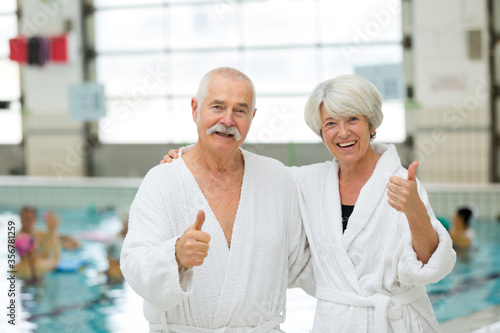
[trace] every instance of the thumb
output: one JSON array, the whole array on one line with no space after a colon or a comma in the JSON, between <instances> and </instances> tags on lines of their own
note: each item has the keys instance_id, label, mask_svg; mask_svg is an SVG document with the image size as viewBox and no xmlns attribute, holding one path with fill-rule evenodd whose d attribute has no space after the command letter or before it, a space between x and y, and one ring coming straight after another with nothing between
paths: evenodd
<instances>
[{"instance_id":1,"label":"thumb","mask_svg":"<svg viewBox=\"0 0 500 333\"><path fill-rule=\"evenodd\" d=\"M411 181L416 181L416 170L419 165L419 162L415 161L413 163L412 162L408 168L408 180Z\"/></svg>"},{"instance_id":2,"label":"thumb","mask_svg":"<svg viewBox=\"0 0 500 333\"><path fill-rule=\"evenodd\" d=\"M201 230L205 220L205 214L203 210L199 210L195 221L193 225L196 230Z\"/></svg>"}]
</instances>

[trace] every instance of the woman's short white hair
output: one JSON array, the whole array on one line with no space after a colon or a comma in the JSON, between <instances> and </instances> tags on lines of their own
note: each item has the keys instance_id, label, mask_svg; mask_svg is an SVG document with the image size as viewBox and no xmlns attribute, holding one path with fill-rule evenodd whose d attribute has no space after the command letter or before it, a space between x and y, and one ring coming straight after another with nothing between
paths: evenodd
<instances>
[{"instance_id":1,"label":"woman's short white hair","mask_svg":"<svg viewBox=\"0 0 500 333\"><path fill-rule=\"evenodd\" d=\"M367 117L370 131L376 130L380 125L383 119L383 114L381 109L382 103L382 99L380 94L376 87L368 80L358 75L343 75L323 82L316 86L311 94L305 107L305 120L307 124L316 134L322 138L322 134L321 130L322 126L321 105L323 105L328 113L335 119L363 115ZM375 137L374 133L371 137L371 140Z\"/></svg>"}]
</instances>

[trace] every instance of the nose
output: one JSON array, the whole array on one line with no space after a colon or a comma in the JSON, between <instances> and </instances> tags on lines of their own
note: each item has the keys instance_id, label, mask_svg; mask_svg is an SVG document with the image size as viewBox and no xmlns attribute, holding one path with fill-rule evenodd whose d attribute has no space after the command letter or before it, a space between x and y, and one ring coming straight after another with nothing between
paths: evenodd
<instances>
[{"instance_id":1,"label":"nose","mask_svg":"<svg viewBox=\"0 0 500 333\"><path fill-rule=\"evenodd\" d=\"M220 121L220 123L228 127L233 126L234 126L233 114L231 110L225 110Z\"/></svg>"},{"instance_id":2,"label":"nose","mask_svg":"<svg viewBox=\"0 0 500 333\"><path fill-rule=\"evenodd\" d=\"M340 122L338 125L338 136L342 138L346 138L349 134L349 131L347 126L348 125L343 122Z\"/></svg>"}]
</instances>

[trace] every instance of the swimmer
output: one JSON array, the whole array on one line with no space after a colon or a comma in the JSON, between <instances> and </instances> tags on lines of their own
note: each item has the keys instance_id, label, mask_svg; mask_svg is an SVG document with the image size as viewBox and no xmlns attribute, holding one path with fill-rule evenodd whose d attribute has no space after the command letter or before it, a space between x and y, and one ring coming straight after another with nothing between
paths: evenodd
<instances>
[{"instance_id":1,"label":"swimmer","mask_svg":"<svg viewBox=\"0 0 500 333\"><path fill-rule=\"evenodd\" d=\"M20 258L19 262L15 265L16 276L21 279L33 282L37 281L46 274L56 269L60 256L60 242L57 230L59 223L59 218L54 213L50 212L46 214L45 220L48 230L44 249L40 254L38 251L38 243L35 237L29 232L26 229L22 228L16 237L15 246Z\"/></svg>"},{"instance_id":2,"label":"swimmer","mask_svg":"<svg viewBox=\"0 0 500 333\"><path fill-rule=\"evenodd\" d=\"M470 223L472 219L473 213L471 209L467 207L460 207L456 212L453 218L453 224L450 233L453 242L454 248L467 249L472 245L473 233L471 229L469 229Z\"/></svg>"},{"instance_id":3,"label":"swimmer","mask_svg":"<svg viewBox=\"0 0 500 333\"><path fill-rule=\"evenodd\" d=\"M21 224L22 228L20 232L28 233L36 239L38 243L41 248L46 248L45 244L48 239L48 234L44 231L36 230L37 216L37 211L35 207L26 206L21 209L20 214ZM60 241L63 249L68 250L72 250L77 248L81 245L80 242L72 237L65 235L60 235Z\"/></svg>"},{"instance_id":4,"label":"swimmer","mask_svg":"<svg viewBox=\"0 0 500 333\"><path fill-rule=\"evenodd\" d=\"M114 240L106 246L107 256L109 267L106 273L107 280L109 284L114 284L123 283L124 279L122 272L120 268L120 255L122 248L123 242L128 231L128 216L123 224L123 227L119 234L117 234Z\"/></svg>"}]
</instances>

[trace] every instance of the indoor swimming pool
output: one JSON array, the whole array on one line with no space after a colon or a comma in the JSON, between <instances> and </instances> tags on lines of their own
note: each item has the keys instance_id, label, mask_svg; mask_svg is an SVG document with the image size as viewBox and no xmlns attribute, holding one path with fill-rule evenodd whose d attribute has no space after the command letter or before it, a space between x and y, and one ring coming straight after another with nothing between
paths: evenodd
<instances>
[{"instance_id":1,"label":"indoor swimming pool","mask_svg":"<svg viewBox=\"0 0 500 333\"><path fill-rule=\"evenodd\" d=\"M488 307L500 304L500 222L484 220L474 221L473 228L475 235L472 249L465 253L457 253L457 262L452 272L444 279L437 283L428 286L427 290L437 318L439 322L444 322L458 317L462 317Z\"/></svg>"},{"instance_id":2,"label":"indoor swimming pool","mask_svg":"<svg viewBox=\"0 0 500 333\"><path fill-rule=\"evenodd\" d=\"M62 272L52 273L36 286L27 286L18 281L18 287L21 292L20 302L23 308L18 311L18 320L15 329L6 332L63 332L102 333L107 332L134 333L147 331L147 324L142 314L142 301L126 284L108 285L103 272L107 267L105 240L119 231L121 227L121 221L114 211L96 212L93 208L84 210L62 210L57 213L61 216L59 232L76 236L84 235L81 248L73 251L63 251L63 258L85 260L86 266L75 273ZM465 254L460 254L453 272L443 280L438 283L428 286L428 292L439 322L445 322L500 303L500 223L484 220L474 222L475 242L474 249ZM312 326L314 312L315 300L299 290L289 290L287 302L287 319L281 328L287 332L307 332ZM6 221L19 218L4 211L0 218L2 232L0 241L4 245ZM7 251L2 247L0 251L2 262L6 261ZM39 228L44 229L42 218L43 211L39 211ZM0 286L4 290L5 278ZM0 331L4 331L0 325Z\"/></svg>"},{"instance_id":3,"label":"indoor swimming pool","mask_svg":"<svg viewBox=\"0 0 500 333\"><path fill-rule=\"evenodd\" d=\"M114 211L100 212L95 212L93 208L85 210L70 210L57 212L61 218L59 233L79 237L82 243L81 247L72 251L62 251L62 258L68 262L75 261L83 261L87 264L78 271L72 272L56 272L48 275L36 285L29 286L18 280L18 288L21 292L20 301L23 310L18 312L19 317L15 327L6 326L7 332L76 332L87 333L96 332L100 333L109 332L147 332L147 323L142 314L142 299L131 290L126 284L108 285L103 272L107 269L106 242L121 230L122 222ZM6 230L5 224L6 220L19 219L11 214L2 214L0 218L0 227ZM38 211L38 227L44 230L44 224L42 219L43 211ZM0 258L5 262L6 252L2 246ZM2 234L2 245L6 235ZM5 288L2 282L1 287L3 291ZM5 332L2 325L0 331Z\"/></svg>"}]
</instances>

